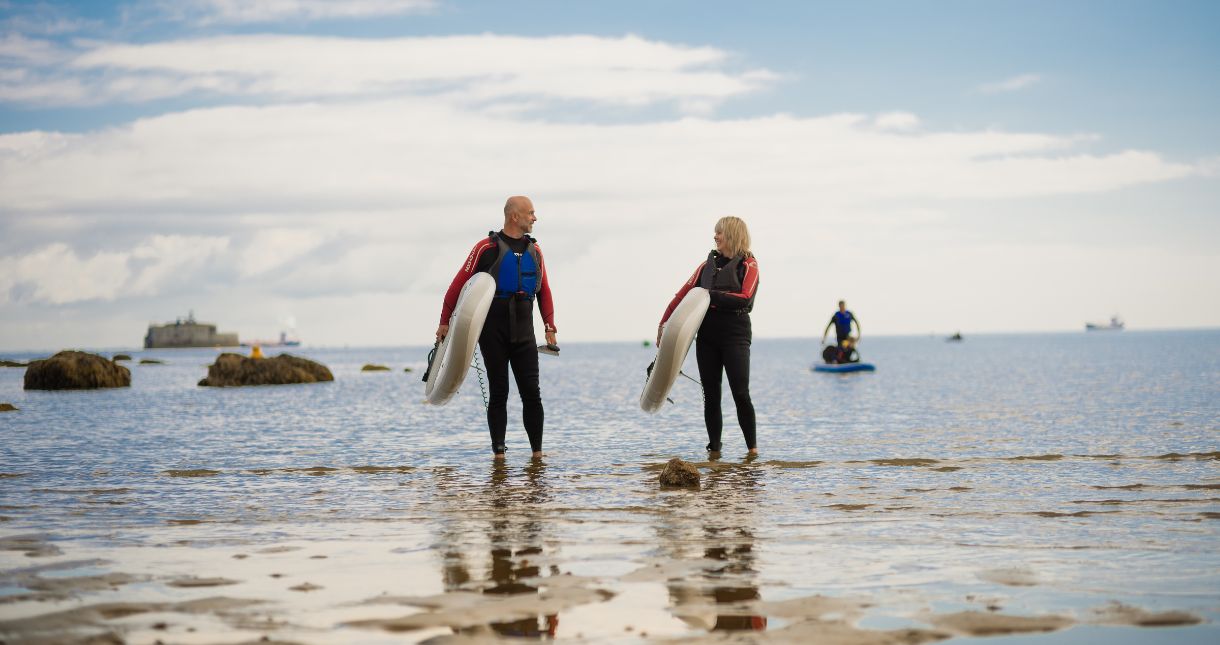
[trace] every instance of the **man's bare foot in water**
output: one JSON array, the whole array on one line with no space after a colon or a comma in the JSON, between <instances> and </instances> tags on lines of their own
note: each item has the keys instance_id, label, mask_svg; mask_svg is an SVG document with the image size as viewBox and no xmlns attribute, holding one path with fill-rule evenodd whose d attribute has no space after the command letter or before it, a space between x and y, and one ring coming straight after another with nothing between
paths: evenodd
<instances>
[{"instance_id":1,"label":"man's bare foot in water","mask_svg":"<svg viewBox=\"0 0 1220 645\"><path fill-rule=\"evenodd\" d=\"M545 456L543 452L541 451L534 451L532 454L532 459L536 460L540 460L541 459Z\"/></svg>"},{"instance_id":2,"label":"man's bare foot in water","mask_svg":"<svg viewBox=\"0 0 1220 645\"><path fill-rule=\"evenodd\" d=\"M757 456L758 452L757 448L753 448L749 449L748 454L750 456Z\"/></svg>"},{"instance_id":3,"label":"man's bare foot in water","mask_svg":"<svg viewBox=\"0 0 1220 645\"><path fill-rule=\"evenodd\" d=\"M718 461L721 457L721 452L719 451L709 450L707 453L709 461Z\"/></svg>"},{"instance_id":4,"label":"man's bare foot in water","mask_svg":"<svg viewBox=\"0 0 1220 645\"><path fill-rule=\"evenodd\" d=\"M497 461L503 461L505 458L505 453L495 453L494 456L494 460Z\"/></svg>"}]
</instances>

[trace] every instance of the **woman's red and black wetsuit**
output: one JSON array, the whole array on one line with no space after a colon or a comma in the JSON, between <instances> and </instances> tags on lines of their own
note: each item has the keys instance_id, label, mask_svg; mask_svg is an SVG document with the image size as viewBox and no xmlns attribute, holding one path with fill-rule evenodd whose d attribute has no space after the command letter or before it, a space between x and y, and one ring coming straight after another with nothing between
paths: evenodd
<instances>
[{"instance_id":1,"label":"woman's red and black wetsuit","mask_svg":"<svg viewBox=\"0 0 1220 645\"><path fill-rule=\"evenodd\" d=\"M494 454L506 451L507 405L510 363L522 402L524 424L533 452L541 451L544 423L544 414L539 385L538 353L533 328L533 301L537 300L546 331L555 331L553 302L541 250L530 237L510 238L501 231L490 235L475 245L447 291L441 313L441 323L447 325L464 284L477 273L490 272L497 281L497 293L491 304L479 341L488 378L489 392L487 419ZM499 269L505 259L502 255L512 252L520 263L524 255L531 254L531 244L538 264L527 292L521 285L505 285L506 276Z\"/></svg>"},{"instance_id":2,"label":"woman's red and black wetsuit","mask_svg":"<svg viewBox=\"0 0 1220 645\"><path fill-rule=\"evenodd\" d=\"M712 251L708 259L700 265L671 301L660 322L664 324L689 290L697 286L710 289L711 302L697 335L696 354L704 395L704 416L709 439L708 450L720 452L723 421L720 403L722 372L726 375L735 404L739 423L748 449L756 449L756 431L755 414L749 391L749 371L752 330L749 314L752 308L759 281L758 263L753 256L728 258Z\"/></svg>"}]
</instances>

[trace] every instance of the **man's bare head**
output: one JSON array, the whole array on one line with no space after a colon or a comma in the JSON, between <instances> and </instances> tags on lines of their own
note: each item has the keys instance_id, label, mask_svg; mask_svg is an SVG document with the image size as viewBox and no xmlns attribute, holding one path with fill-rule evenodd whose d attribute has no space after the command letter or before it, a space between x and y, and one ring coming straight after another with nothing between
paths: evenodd
<instances>
[{"instance_id":1,"label":"man's bare head","mask_svg":"<svg viewBox=\"0 0 1220 645\"><path fill-rule=\"evenodd\" d=\"M530 233L536 219L534 207L531 200L524 196L511 196L506 202L504 208L504 227L505 233L513 237L519 237L523 234Z\"/></svg>"}]
</instances>

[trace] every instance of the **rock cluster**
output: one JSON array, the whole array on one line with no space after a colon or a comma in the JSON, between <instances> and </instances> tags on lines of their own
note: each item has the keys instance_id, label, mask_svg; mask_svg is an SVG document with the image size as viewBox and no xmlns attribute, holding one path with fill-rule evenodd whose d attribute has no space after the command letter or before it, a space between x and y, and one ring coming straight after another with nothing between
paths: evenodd
<instances>
[{"instance_id":1,"label":"rock cluster","mask_svg":"<svg viewBox=\"0 0 1220 645\"><path fill-rule=\"evenodd\" d=\"M222 353L208 369L208 376L199 382L200 386L226 387L239 386L310 383L334 380L331 372L327 367L316 362L286 354L282 354L271 358L252 358L233 353Z\"/></svg>"},{"instance_id":2,"label":"rock cluster","mask_svg":"<svg viewBox=\"0 0 1220 645\"><path fill-rule=\"evenodd\" d=\"M27 368L24 378L24 389L32 390L94 389L98 388L129 387L131 383L130 370L101 356L77 351L61 351L50 358L31 362Z\"/></svg>"},{"instance_id":3,"label":"rock cluster","mask_svg":"<svg viewBox=\"0 0 1220 645\"><path fill-rule=\"evenodd\" d=\"M698 487L700 482L700 474L697 468L692 464L675 457L668 462L660 476L661 486L688 487Z\"/></svg>"}]
</instances>

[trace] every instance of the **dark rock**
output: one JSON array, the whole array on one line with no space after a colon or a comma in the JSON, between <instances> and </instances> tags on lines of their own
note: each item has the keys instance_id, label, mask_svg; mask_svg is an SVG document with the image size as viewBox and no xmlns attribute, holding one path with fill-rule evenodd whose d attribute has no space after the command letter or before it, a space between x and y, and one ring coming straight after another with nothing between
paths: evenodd
<instances>
[{"instance_id":1,"label":"dark rock","mask_svg":"<svg viewBox=\"0 0 1220 645\"><path fill-rule=\"evenodd\" d=\"M112 358L113 361L129 361L133 358L129 355L119 353L121 354L115 354Z\"/></svg>"},{"instance_id":2,"label":"dark rock","mask_svg":"<svg viewBox=\"0 0 1220 645\"><path fill-rule=\"evenodd\" d=\"M282 354L271 358L251 358L233 353L222 353L208 369L208 376L199 382L200 386L226 387L237 386L290 384L333 381L333 375L327 367L316 362L286 354Z\"/></svg>"},{"instance_id":3,"label":"dark rock","mask_svg":"<svg viewBox=\"0 0 1220 645\"><path fill-rule=\"evenodd\" d=\"M155 365L164 364L164 361L159 360L155 359L142 359L138 362L142 365Z\"/></svg>"},{"instance_id":4,"label":"dark rock","mask_svg":"<svg viewBox=\"0 0 1220 645\"><path fill-rule=\"evenodd\" d=\"M38 390L88 389L118 387L129 387L131 383L130 370L98 355L75 351L61 351L50 358L31 362L27 368L24 379L24 388Z\"/></svg>"},{"instance_id":5,"label":"dark rock","mask_svg":"<svg viewBox=\"0 0 1220 645\"><path fill-rule=\"evenodd\" d=\"M11 404L7 403L0 403L0 412L18 411L20 410Z\"/></svg>"},{"instance_id":6,"label":"dark rock","mask_svg":"<svg viewBox=\"0 0 1220 645\"><path fill-rule=\"evenodd\" d=\"M661 486L690 487L698 488L700 481L700 473L694 465L677 458L673 458L666 465L660 476Z\"/></svg>"},{"instance_id":7,"label":"dark rock","mask_svg":"<svg viewBox=\"0 0 1220 645\"><path fill-rule=\"evenodd\" d=\"M391 369L387 366L372 364L367 364L362 367L362 371L368 372L369 371L388 371Z\"/></svg>"},{"instance_id":8,"label":"dark rock","mask_svg":"<svg viewBox=\"0 0 1220 645\"><path fill-rule=\"evenodd\" d=\"M19 361L0 360L0 367L27 367L29 363L17 362Z\"/></svg>"},{"instance_id":9,"label":"dark rock","mask_svg":"<svg viewBox=\"0 0 1220 645\"><path fill-rule=\"evenodd\" d=\"M410 367L406 367L403 371L407 373L409 373L413 372L413 369Z\"/></svg>"}]
</instances>

